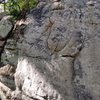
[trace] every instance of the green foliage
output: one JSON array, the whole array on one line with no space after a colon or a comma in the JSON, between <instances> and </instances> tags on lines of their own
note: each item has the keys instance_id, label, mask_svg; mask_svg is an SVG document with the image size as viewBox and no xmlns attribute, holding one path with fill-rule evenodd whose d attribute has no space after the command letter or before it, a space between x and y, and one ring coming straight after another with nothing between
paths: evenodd
<instances>
[{"instance_id":1,"label":"green foliage","mask_svg":"<svg viewBox=\"0 0 100 100\"><path fill-rule=\"evenodd\" d=\"M37 3L37 0L8 0L6 4L7 12L8 10L9 14L14 16L15 18L18 17L23 10L27 10L26 11L31 9L32 8L36 7Z\"/></svg>"},{"instance_id":2,"label":"green foliage","mask_svg":"<svg viewBox=\"0 0 100 100\"><path fill-rule=\"evenodd\" d=\"M27 8L30 9L36 6L37 4L37 0L17 0L18 3L22 11L23 9ZM25 7L26 8L24 8L24 7Z\"/></svg>"},{"instance_id":3,"label":"green foliage","mask_svg":"<svg viewBox=\"0 0 100 100\"><path fill-rule=\"evenodd\" d=\"M6 3L7 8L7 12L8 11L10 15L17 16L18 16L20 11L21 11L20 8L20 6L18 4L15 0L8 0L7 5Z\"/></svg>"}]
</instances>

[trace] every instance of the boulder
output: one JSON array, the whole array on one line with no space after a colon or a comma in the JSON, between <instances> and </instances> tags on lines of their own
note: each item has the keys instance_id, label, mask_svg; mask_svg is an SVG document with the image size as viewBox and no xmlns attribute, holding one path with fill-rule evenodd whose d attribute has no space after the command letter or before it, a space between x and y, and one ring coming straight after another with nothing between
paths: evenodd
<instances>
[{"instance_id":1,"label":"boulder","mask_svg":"<svg viewBox=\"0 0 100 100\"><path fill-rule=\"evenodd\" d=\"M16 40L15 41L12 37L11 39L7 39L6 42L5 47L4 45L4 49L1 56L1 62L4 64L11 64L17 66L18 58L18 50Z\"/></svg>"},{"instance_id":2,"label":"boulder","mask_svg":"<svg viewBox=\"0 0 100 100\"><path fill-rule=\"evenodd\" d=\"M16 67L15 67L11 65L8 64L0 68L0 96L1 100L11 100L11 96L13 89L14 91L16 87L15 86L14 75Z\"/></svg>"},{"instance_id":3,"label":"boulder","mask_svg":"<svg viewBox=\"0 0 100 100\"><path fill-rule=\"evenodd\" d=\"M9 33L13 26L10 20L11 18L11 16L5 16L5 18L4 16L0 22L0 37L4 38L7 37L8 33Z\"/></svg>"},{"instance_id":4,"label":"boulder","mask_svg":"<svg viewBox=\"0 0 100 100\"><path fill-rule=\"evenodd\" d=\"M19 38L17 42L18 54L18 63L16 71L14 76L15 78L16 90L12 92L12 100L18 99L19 100L100 100L100 81L99 77L100 73L99 69L100 63L99 65L100 59L100 37L99 33L100 25L100 4L99 0L92 1L84 0L47 0L39 0L39 3L36 8L32 9L29 14L28 12L24 25L25 24L24 30L22 32L18 32L18 36ZM6 36L1 36L4 37Z\"/></svg>"},{"instance_id":5,"label":"boulder","mask_svg":"<svg viewBox=\"0 0 100 100\"><path fill-rule=\"evenodd\" d=\"M14 90L15 88L14 77L15 69L17 68L11 65L8 64L0 68L0 82L1 82L7 86L11 89Z\"/></svg>"},{"instance_id":6,"label":"boulder","mask_svg":"<svg viewBox=\"0 0 100 100\"><path fill-rule=\"evenodd\" d=\"M0 22L0 64L6 65L7 64L11 64L16 66L18 61L18 52L16 39L13 37L14 31L14 24L13 26L14 22L12 21L12 17L10 16L6 16L8 15L4 16Z\"/></svg>"},{"instance_id":7,"label":"boulder","mask_svg":"<svg viewBox=\"0 0 100 100\"><path fill-rule=\"evenodd\" d=\"M67 100L71 100L75 99L73 97L72 86L73 88L71 81L72 76L71 69L71 65L70 61L72 61L72 59L66 59L62 57L58 59L49 61L48 60L36 58L32 59L32 57L29 61L29 58L20 58L18 62L18 65L16 70L15 77L16 89L15 94L13 98L20 97L15 95L19 95L18 94L18 91L23 93L21 97L23 99L21 100L26 100L28 99L23 97L26 97L23 95L25 95L29 98L33 100L64 100L69 99ZM17 91L17 94L16 93Z\"/></svg>"}]
</instances>

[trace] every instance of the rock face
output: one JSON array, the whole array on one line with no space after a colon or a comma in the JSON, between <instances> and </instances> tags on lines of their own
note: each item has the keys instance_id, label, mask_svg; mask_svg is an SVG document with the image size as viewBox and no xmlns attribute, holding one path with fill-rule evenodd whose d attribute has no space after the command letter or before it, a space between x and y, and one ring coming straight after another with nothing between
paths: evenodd
<instances>
[{"instance_id":1,"label":"rock face","mask_svg":"<svg viewBox=\"0 0 100 100\"><path fill-rule=\"evenodd\" d=\"M72 91L71 76L72 76L70 72L71 72L71 68L70 63L68 58L68 60L63 58L60 59L60 58L54 61L54 60L51 61L47 60L34 58L34 59L29 60L29 58L23 59L24 58L20 59L18 65L15 75L15 80L17 88L18 89L14 92L19 91L17 90L22 91L24 92L22 93L30 98L35 98L39 100L57 100L66 100L64 99L74 100L72 99L73 97ZM22 100L27 100L27 99L22 96ZM23 68L19 67L23 65L24 66ZM66 66L64 65L69 64L68 66ZM62 66L63 64L64 66ZM27 67L28 66L30 67Z\"/></svg>"},{"instance_id":2,"label":"rock face","mask_svg":"<svg viewBox=\"0 0 100 100\"><path fill-rule=\"evenodd\" d=\"M26 96L31 99L34 100L34 99L41 100L99 100L100 91L98 87L99 87L99 73L100 75L99 68L99 63L100 59L99 52L100 51L99 46L99 21L100 23L99 17L100 13L99 11L100 7L100 2L98 1L95 2L91 1L90 2L81 0L80 2L76 0L72 1L68 1L65 0L61 1L54 1L47 3L46 1L42 2L42 0L39 5L33 10L30 13L27 17L27 22L29 22L24 31L24 33L18 42L18 46L22 49L18 52L22 58L20 58L18 64L17 69L15 75L15 80L17 88L18 91L22 91L22 100L25 100Z\"/></svg>"},{"instance_id":3,"label":"rock face","mask_svg":"<svg viewBox=\"0 0 100 100\"><path fill-rule=\"evenodd\" d=\"M9 16L4 14L0 16L1 17L0 20L0 100L8 100L9 96L11 95L11 91L14 90L15 90L15 86L14 75L16 67L12 65L16 65L18 63L16 63L17 61L17 57L15 56L17 56L15 51L17 51L16 42L15 43L16 39L15 41L13 37L12 39L13 31L12 33L14 26L13 28L13 23L11 19L11 16ZM16 57L16 61L15 59Z\"/></svg>"},{"instance_id":4,"label":"rock face","mask_svg":"<svg viewBox=\"0 0 100 100\"><path fill-rule=\"evenodd\" d=\"M6 85L10 88L14 90L15 86L13 78L13 76L15 72L15 67L10 65L7 65L1 68L0 69L0 82L4 83ZM8 80L8 81L7 82L7 80Z\"/></svg>"},{"instance_id":5,"label":"rock face","mask_svg":"<svg viewBox=\"0 0 100 100\"><path fill-rule=\"evenodd\" d=\"M11 91L14 90L15 90L15 83L14 79L15 67L11 65L7 64L6 66L0 68L0 98L3 98L0 100L8 100L12 97L10 97L11 95Z\"/></svg>"},{"instance_id":6,"label":"rock face","mask_svg":"<svg viewBox=\"0 0 100 100\"><path fill-rule=\"evenodd\" d=\"M17 44L15 39L13 38L12 38L14 26L12 20L11 16L7 16L7 15L3 17L0 22L0 64L3 64L1 63L6 64L10 64L17 65L18 54L17 50L18 52L17 48L17 45L15 44Z\"/></svg>"},{"instance_id":7,"label":"rock face","mask_svg":"<svg viewBox=\"0 0 100 100\"><path fill-rule=\"evenodd\" d=\"M19 100L100 100L100 77L99 79L100 71L99 65L100 59L100 35L99 37L100 29L100 1L98 0L93 1L83 0L40 0L36 8L30 11L25 22L23 23L19 22L19 26L20 30L18 31L16 36L18 36L17 45L19 57L17 68L14 76L15 78L16 90L12 92L12 100L18 99Z\"/></svg>"}]
</instances>

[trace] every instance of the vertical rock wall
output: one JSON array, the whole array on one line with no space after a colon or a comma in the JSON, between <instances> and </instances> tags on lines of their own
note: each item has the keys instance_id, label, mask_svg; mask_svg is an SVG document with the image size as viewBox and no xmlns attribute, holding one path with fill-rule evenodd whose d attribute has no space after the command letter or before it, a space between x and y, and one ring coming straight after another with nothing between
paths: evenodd
<instances>
[{"instance_id":1,"label":"vertical rock wall","mask_svg":"<svg viewBox=\"0 0 100 100\"><path fill-rule=\"evenodd\" d=\"M100 56L100 39L99 35L100 31L100 1L98 0L93 1L83 0L44 0L40 1L36 8L30 11L24 24L19 25L20 31L21 32L17 34L19 38L17 42L18 54L19 58L17 67L15 75L16 90L12 94L12 98L15 98L23 100L100 100L100 80L99 76L100 72L99 68Z\"/></svg>"},{"instance_id":2,"label":"vertical rock wall","mask_svg":"<svg viewBox=\"0 0 100 100\"><path fill-rule=\"evenodd\" d=\"M27 17L27 22L29 22L25 30L23 37L18 44L21 49L20 52L21 57L28 57L19 61L15 76L16 82L17 87L23 91L30 97L34 97L40 100L99 100L100 96L99 91L100 93L99 86L99 60L100 62L99 53L100 49L99 48L99 34L100 10L99 12L100 6L100 2L96 0L97 1L91 1L83 0L79 1L75 0L67 1L69 0L53 1L53 0L50 2L42 1L41 0L39 5L33 10L30 13ZM31 73L33 77L32 77L28 74ZM27 87L28 84L32 84L30 85ZM23 79L21 78L24 77Z\"/></svg>"}]
</instances>

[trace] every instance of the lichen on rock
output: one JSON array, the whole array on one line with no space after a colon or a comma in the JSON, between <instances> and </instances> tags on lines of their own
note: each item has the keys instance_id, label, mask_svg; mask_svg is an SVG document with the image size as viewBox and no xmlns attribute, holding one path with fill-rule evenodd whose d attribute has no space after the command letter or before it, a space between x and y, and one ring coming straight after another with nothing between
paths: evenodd
<instances>
[{"instance_id":1,"label":"lichen on rock","mask_svg":"<svg viewBox=\"0 0 100 100\"><path fill-rule=\"evenodd\" d=\"M16 100L14 99L23 100L100 100L100 78L99 80L100 70L99 66L100 58L100 37L99 33L100 25L100 18L99 20L100 12L100 4L99 0L94 1L82 0L81 1L77 0L39 0L39 3L36 8L32 9L28 14L27 12L26 20L21 20L16 22L13 32L14 32L13 36L9 38L6 38L6 42L4 39L7 35L11 29L7 30L6 34L0 34L0 50L2 50L1 55L1 60L3 64L9 63L17 66L16 72L14 73L15 85L16 89L10 93L11 95L11 100ZM18 60L17 65L15 62ZM4 85L1 86L4 87Z\"/></svg>"}]
</instances>

